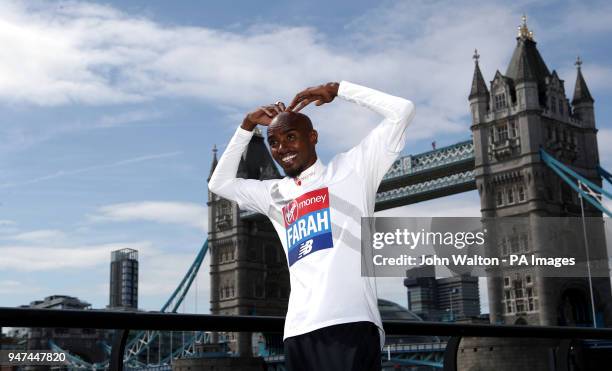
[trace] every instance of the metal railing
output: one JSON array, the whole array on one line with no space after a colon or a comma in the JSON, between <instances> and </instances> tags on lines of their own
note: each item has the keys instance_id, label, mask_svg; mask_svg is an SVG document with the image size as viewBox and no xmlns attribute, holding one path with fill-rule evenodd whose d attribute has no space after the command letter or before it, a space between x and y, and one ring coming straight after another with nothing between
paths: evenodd
<instances>
[{"instance_id":1,"label":"metal railing","mask_svg":"<svg viewBox=\"0 0 612 371\"><path fill-rule=\"evenodd\" d=\"M118 312L98 310L60 310L0 307L0 327L89 328L117 330L113 343L110 362L110 370L123 371L123 359L127 337L130 330L191 331L197 330L239 332L275 332L282 333L284 325L284 317L203 315L150 312ZM431 322L416 322L389 320L382 322L387 335L447 336L452 338L447 343L444 359L444 370L456 370L456 358L461 337L495 337L612 340L612 328L589 328L579 327L466 324Z\"/></svg>"}]
</instances>

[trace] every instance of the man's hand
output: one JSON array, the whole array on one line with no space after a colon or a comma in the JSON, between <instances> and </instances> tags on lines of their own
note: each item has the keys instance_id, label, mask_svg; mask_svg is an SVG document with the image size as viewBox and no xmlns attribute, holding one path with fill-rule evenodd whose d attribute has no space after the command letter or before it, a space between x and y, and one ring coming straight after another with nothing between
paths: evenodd
<instances>
[{"instance_id":1,"label":"man's hand","mask_svg":"<svg viewBox=\"0 0 612 371\"><path fill-rule=\"evenodd\" d=\"M265 106L260 107L254 111L250 112L245 118L242 123L241 128L246 130L251 131L259 124L262 125L267 126L271 123L272 119L280 113L285 111L286 108L283 102L277 102L277 103Z\"/></svg>"},{"instance_id":2,"label":"man's hand","mask_svg":"<svg viewBox=\"0 0 612 371\"><path fill-rule=\"evenodd\" d=\"M335 82L330 82L326 84L308 88L297 94L287 109L294 112L298 112L309 104L313 102L318 106L323 104L332 102L335 97L338 95L339 83Z\"/></svg>"}]
</instances>

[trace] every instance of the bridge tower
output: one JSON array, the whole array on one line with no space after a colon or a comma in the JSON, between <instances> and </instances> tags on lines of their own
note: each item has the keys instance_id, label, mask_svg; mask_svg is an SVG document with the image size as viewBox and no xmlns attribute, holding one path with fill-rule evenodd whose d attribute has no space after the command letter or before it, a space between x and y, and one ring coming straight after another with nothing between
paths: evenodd
<instances>
[{"instance_id":1,"label":"bridge tower","mask_svg":"<svg viewBox=\"0 0 612 371\"><path fill-rule=\"evenodd\" d=\"M488 88L480 69L478 52L474 53L475 67L469 99L471 112L475 159L475 179L481 202L481 210L483 218L520 216L529 222L505 234L501 233L496 236L497 246L487 246L487 252L494 256L507 256L511 254L538 254L549 239L559 236L564 242L554 248L560 253L584 259L584 247L582 229L572 232L571 228L553 231L557 236L546 235L540 227L542 217L581 216L580 201L576 193L542 162L538 151L542 148L591 181L601 186L601 180L596 169L599 163L593 100L581 71L581 60L577 60L577 80L571 105L565 93L564 80L560 79L556 71L550 72L538 50L532 33L523 17L513 55L505 74L497 71ZM546 278L542 269L537 268L504 269L499 275L487 277L491 323L550 325L593 325L588 279L584 278ZM593 295L598 323L612 325L612 310L609 278L593 278ZM603 227L600 225L589 230L589 239L600 243L589 242L590 257L607 258ZM585 217L602 217L601 212L585 203Z\"/></svg>"},{"instance_id":2,"label":"bridge tower","mask_svg":"<svg viewBox=\"0 0 612 371\"><path fill-rule=\"evenodd\" d=\"M208 239L209 243L211 288L210 310L212 314L233 315L277 315L282 316L286 315L289 293L289 278L287 265L282 246L272 225L267 218L260 214L245 216L236 203L220 197L208 191ZM264 180L281 177L266 147L259 128L256 131L241 159L237 174L239 178ZM224 334L232 350L242 356L250 356L252 347L251 334L247 333ZM217 163L217 151L215 147L209 179Z\"/></svg>"}]
</instances>

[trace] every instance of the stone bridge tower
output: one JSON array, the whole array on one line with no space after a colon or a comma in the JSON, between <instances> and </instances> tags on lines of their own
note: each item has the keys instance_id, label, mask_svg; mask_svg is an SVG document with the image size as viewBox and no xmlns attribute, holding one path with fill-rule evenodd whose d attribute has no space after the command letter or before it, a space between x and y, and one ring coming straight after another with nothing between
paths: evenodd
<instances>
[{"instance_id":1,"label":"stone bridge tower","mask_svg":"<svg viewBox=\"0 0 612 371\"><path fill-rule=\"evenodd\" d=\"M475 148L475 174L483 218L520 216L529 223L506 234L497 235L497 246L488 246L488 252L496 256L514 254L538 254L551 236L545 236L537 226L544 217L580 217L581 212L579 196L542 162L539 153L540 147L591 181L601 186L601 179L596 170L599 163L593 100L580 69L581 61L577 60L577 76L574 94L571 105L565 93L564 82L554 70L550 72L536 47L533 33L529 31L524 16L517 40L517 44L505 75L497 71L488 89L478 63L479 54L475 53L475 69L469 99L472 116L472 129ZM556 278L544 277L540 269L523 269L505 270L499 277L489 277L490 316L493 323L555 325L593 325L588 282L586 278ZM598 322L612 324L610 286L609 279L593 278L594 296ZM581 229L567 238L565 243L556 247L559 254L583 257L584 246ZM600 243L588 243L592 257L606 258L606 250L602 227L589 230L590 240L597 235ZM585 202L585 216L601 217L601 212ZM569 230L558 230L559 235Z\"/></svg>"},{"instance_id":2,"label":"stone bridge tower","mask_svg":"<svg viewBox=\"0 0 612 371\"><path fill-rule=\"evenodd\" d=\"M227 315L286 315L289 293L289 278L287 265L282 246L272 225L267 218L260 214L246 213L234 202L224 199L208 191L209 243L211 287L211 313ZM239 178L264 180L281 177L265 145L264 140L258 128L242 157L237 174ZM251 356L251 333L230 333L224 335L233 351L243 356ZM216 149L214 149L210 176L217 164Z\"/></svg>"}]
</instances>

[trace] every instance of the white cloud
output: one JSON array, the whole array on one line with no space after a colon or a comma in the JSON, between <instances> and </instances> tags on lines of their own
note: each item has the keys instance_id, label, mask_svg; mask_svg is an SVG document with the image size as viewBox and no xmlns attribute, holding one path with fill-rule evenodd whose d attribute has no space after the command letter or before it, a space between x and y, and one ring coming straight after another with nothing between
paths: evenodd
<instances>
[{"instance_id":1,"label":"white cloud","mask_svg":"<svg viewBox=\"0 0 612 371\"><path fill-rule=\"evenodd\" d=\"M110 252L118 249L129 248L144 251L151 248L151 242L135 242L115 243L95 245L53 246L55 245L8 245L0 246L0 255L2 258L0 261L0 270L24 272L45 271L59 271L67 269L84 269L102 264L108 264L110 257Z\"/></svg>"},{"instance_id":2,"label":"white cloud","mask_svg":"<svg viewBox=\"0 0 612 371\"><path fill-rule=\"evenodd\" d=\"M313 28L263 25L255 25L239 33L200 27L165 26L148 19L123 13L111 7L74 2L50 5L38 3L9 3L0 8L5 23L0 28L0 40L7 40L11 56L0 60L0 74L5 80L0 86L0 100L44 105L55 105L75 103L106 104L154 99L158 97L193 97L220 105L236 107L241 111L278 99L289 101L302 88L330 80L349 79L415 100L418 110L412 137L417 139L462 130L463 119L467 114L467 98L473 67L471 56L474 48L480 48L482 72L491 79L495 69L507 63L519 14L502 5L468 4L460 8L446 4L432 4L428 2L390 3L364 15L348 26L344 42L332 41ZM365 115L345 106L326 111L332 117L319 120L331 133L336 118L345 126ZM356 130L344 131L345 143L356 143L373 124L369 122ZM307 109L308 115L321 116L315 109ZM501 32L482 33L488 29L495 29Z\"/></svg>"},{"instance_id":3,"label":"white cloud","mask_svg":"<svg viewBox=\"0 0 612 371\"><path fill-rule=\"evenodd\" d=\"M289 101L299 89L330 80L349 79L409 98L416 103L418 113L410 135L413 140L466 131L467 97L473 72L472 52L477 47L481 56L480 64L486 80L491 80L497 68L504 72L512 51L515 32L522 13L532 2L483 4L468 1L459 6L451 2L389 1L356 18L345 26L346 33L331 39L314 28L255 24L236 33L203 27L166 26L144 17L125 13L110 6L78 2L42 3L7 2L0 6L0 38L10 53L0 60L0 100L43 105L78 104L109 104L147 100L163 97L193 97L228 108L228 116L239 116L250 108L279 99ZM368 116L347 106L335 106L328 110L306 109L322 125L324 134L333 136L330 147L356 143L374 123L363 119ZM567 26L545 30L554 38L563 38L574 34L578 27L610 28L602 12L586 5L572 4L573 12L561 12L560 17ZM134 112L106 118L88 125L113 126L134 120L150 119L145 112ZM592 66L593 82L605 87L611 75L607 66ZM336 123L355 126L357 130L337 132ZM574 13L582 19L596 19L596 22L575 22ZM537 30L537 19L529 20Z\"/></svg>"},{"instance_id":4,"label":"white cloud","mask_svg":"<svg viewBox=\"0 0 612 371\"><path fill-rule=\"evenodd\" d=\"M103 104L140 101L160 96L192 96L218 101L245 102L269 93L275 84L283 85L302 78L303 74L287 74L296 70L290 67L298 60L303 65L314 65L321 53L326 54L325 47L316 46L316 32L311 29L296 28L252 29L247 36L203 28L189 27L165 27L143 18L131 17L110 7L75 2L63 3L60 7L37 3L24 4L15 2L3 5L0 11L5 21L0 27L0 38L11 52L0 61L0 70L4 77L0 89L0 98L11 101L23 101L43 105L54 105L70 103ZM304 48L318 50L309 59L300 53ZM190 61L190 68L185 68L186 61Z\"/></svg>"},{"instance_id":5,"label":"white cloud","mask_svg":"<svg viewBox=\"0 0 612 371\"><path fill-rule=\"evenodd\" d=\"M11 236L8 237L9 239L26 242L31 242L50 243L59 240L64 239L65 235L62 231L56 230L45 229L43 230L38 230L26 232Z\"/></svg>"},{"instance_id":6,"label":"white cloud","mask_svg":"<svg viewBox=\"0 0 612 371\"><path fill-rule=\"evenodd\" d=\"M91 103L98 102L114 102L143 100L136 94L115 90L109 85L103 75L94 73L93 67L99 63L95 49L90 51L82 43L85 35L95 35L81 31L96 21L103 21L101 14L102 7L97 7L97 16L83 12L74 12L70 15L63 14L62 10L79 8L83 9L86 5L75 3L67 3L63 6L53 4L6 2L0 8L3 21L0 25L0 39L6 47L0 66L3 78L1 82L0 96L9 101L19 101L23 100L44 105L52 105L74 101ZM67 22L68 17L82 17L81 19L73 18L73 22Z\"/></svg>"},{"instance_id":7,"label":"white cloud","mask_svg":"<svg viewBox=\"0 0 612 371\"><path fill-rule=\"evenodd\" d=\"M130 221L149 221L167 224L178 224L196 228L202 231L207 231L207 208L199 204L193 203L173 202L151 201L145 201L141 202L136 202L116 204L100 207L94 215L90 216L91 221L123 222Z\"/></svg>"}]
</instances>

